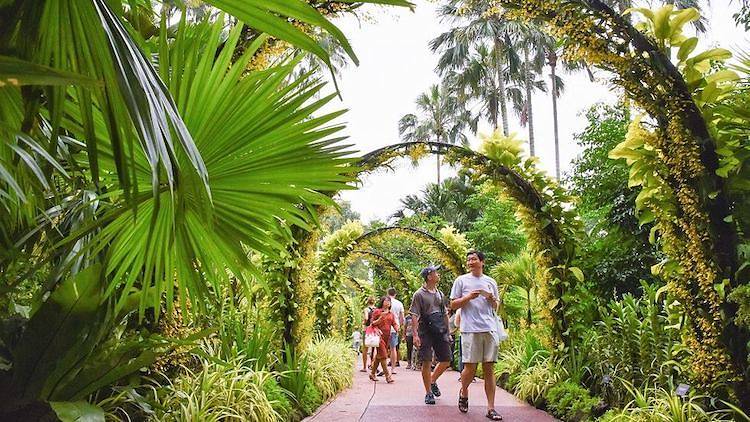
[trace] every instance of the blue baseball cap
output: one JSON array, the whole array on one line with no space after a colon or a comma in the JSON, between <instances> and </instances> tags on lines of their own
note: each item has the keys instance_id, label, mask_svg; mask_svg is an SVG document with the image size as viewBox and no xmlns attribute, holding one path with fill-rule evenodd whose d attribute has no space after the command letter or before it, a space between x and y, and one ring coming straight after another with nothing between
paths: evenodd
<instances>
[{"instance_id":1,"label":"blue baseball cap","mask_svg":"<svg viewBox=\"0 0 750 422\"><path fill-rule=\"evenodd\" d=\"M432 272L440 270L442 267L439 265L430 265L430 266L423 268L420 273L421 277L426 280L428 275Z\"/></svg>"}]
</instances>

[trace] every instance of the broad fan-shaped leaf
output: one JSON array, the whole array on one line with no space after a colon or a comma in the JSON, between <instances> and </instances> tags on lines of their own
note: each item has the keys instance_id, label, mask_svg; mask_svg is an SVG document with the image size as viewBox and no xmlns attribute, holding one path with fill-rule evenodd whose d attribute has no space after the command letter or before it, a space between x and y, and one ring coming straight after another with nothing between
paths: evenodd
<instances>
[{"instance_id":1,"label":"broad fan-shaped leaf","mask_svg":"<svg viewBox=\"0 0 750 422\"><path fill-rule=\"evenodd\" d=\"M181 27L179 37L159 54L159 66L164 79L206 165L212 199L208 199L199 176L192 172L181 172L176 180L174 194L162 187L159 196L141 198L136 211L123 204L99 221L109 221L88 248L92 251L107 250L109 293L129 290L128 286L137 285L144 289L143 297L158 301L165 295L170 306L175 293L200 306L231 274L241 279L250 264L246 256L247 247L272 255L286 248L283 239L290 239L288 225L309 226L309 205L332 203L324 193L343 189L350 180L346 148L335 135L342 127L330 124L341 112L311 117L333 97L315 98L323 85L308 76L291 83L286 82L296 62L243 76L253 51L249 50L239 59L232 63L232 53L240 34L240 26L235 26L226 40L222 37L223 19L215 23ZM112 152L102 148L100 155L103 181L114 176L115 163ZM136 154L135 178L146 181L151 176L144 155ZM83 129L72 112L70 126ZM94 116L98 131L102 132L102 116Z\"/></svg>"}]
</instances>

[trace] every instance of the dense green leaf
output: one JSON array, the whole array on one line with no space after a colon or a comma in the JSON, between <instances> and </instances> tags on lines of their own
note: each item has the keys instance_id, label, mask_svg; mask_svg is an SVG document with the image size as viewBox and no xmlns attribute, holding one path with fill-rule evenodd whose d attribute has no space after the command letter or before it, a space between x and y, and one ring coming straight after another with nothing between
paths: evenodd
<instances>
[{"instance_id":1,"label":"dense green leaf","mask_svg":"<svg viewBox=\"0 0 750 422\"><path fill-rule=\"evenodd\" d=\"M52 408L61 422L105 422L105 413L101 408L84 401L80 401L78 402L49 402Z\"/></svg>"}]
</instances>

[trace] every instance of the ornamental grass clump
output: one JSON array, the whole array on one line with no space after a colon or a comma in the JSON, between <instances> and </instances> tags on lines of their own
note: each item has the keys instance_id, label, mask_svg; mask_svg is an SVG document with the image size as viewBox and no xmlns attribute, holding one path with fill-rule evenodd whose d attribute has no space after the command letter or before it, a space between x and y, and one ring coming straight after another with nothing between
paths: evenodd
<instances>
[{"instance_id":1,"label":"ornamental grass clump","mask_svg":"<svg viewBox=\"0 0 750 422\"><path fill-rule=\"evenodd\" d=\"M174 381L167 379L169 383L156 391L157 413L154 420L165 421L199 421L203 422L222 421L281 422L285 420L274 407L280 407L276 398L269 399L264 388L268 383L274 383L273 374L267 371L249 369L243 365L243 360L239 358L229 362L224 362L205 359L202 363L202 368L194 372L188 369Z\"/></svg>"},{"instance_id":2,"label":"ornamental grass clump","mask_svg":"<svg viewBox=\"0 0 750 422\"><path fill-rule=\"evenodd\" d=\"M623 409L609 411L599 420L608 422L619 421L640 421L649 422L653 421L696 422L727 421L750 421L750 418L737 408L733 406L711 410L707 405L715 401L706 395L678 395L674 388L667 389L659 387L652 387L647 385L640 389L634 387L630 383L624 382L632 399ZM727 402L718 402L717 405L727 405Z\"/></svg>"},{"instance_id":3,"label":"ornamental grass clump","mask_svg":"<svg viewBox=\"0 0 750 422\"><path fill-rule=\"evenodd\" d=\"M347 387L351 387L353 379L352 375L354 367L356 355L348 343L343 340L332 338L320 338L310 345L305 354L308 366L308 372L313 385L317 388L324 400L331 398L338 392Z\"/></svg>"}]
</instances>

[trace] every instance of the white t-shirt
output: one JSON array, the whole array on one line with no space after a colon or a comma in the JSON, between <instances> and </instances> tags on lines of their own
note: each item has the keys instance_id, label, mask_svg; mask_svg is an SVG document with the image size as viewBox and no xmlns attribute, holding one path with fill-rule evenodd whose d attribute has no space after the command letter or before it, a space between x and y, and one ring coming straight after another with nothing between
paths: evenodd
<instances>
[{"instance_id":1,"label":"white t-shirt","mask_svg":"<svg viewBox=\"0 0 750 422\"><path fill-rule=\"evenodd\" d=\"M464 333L489 332L496 330L496 319L492 305L486 297L480 295L467 303L461 308L460 331ZM495 280L484 274L480 277L476 277L470 273L459 276L454 282L451 291L451 299L457 299L465 296L475 290L482 290L491 292L495 298L498 298L498 289Z\"/></svg>"},{"instance_id":2,"label":"white t-shirt","mask_svg":"<svg viewBox=\"0 0 750 422\"><path fill-rule=\"evenodd\" d=\"M354 331L352 336L353 340L353 341L357 342L361 341L361 333L358 331Z\"/></svg>"},{"instance_id":3,"label":"white t-shirt","mask_svg":"<svg viewBox=\"0 0 750 422\"><path fill-rule=\"evenodd\" d=\"M396 324L400 326L401 322L404 317L404 306L402 302L395 298L391 296L391 312L393 313ZM396 330L391 326L391 332L396 332Z\"/></svg>"}]
</instances>

